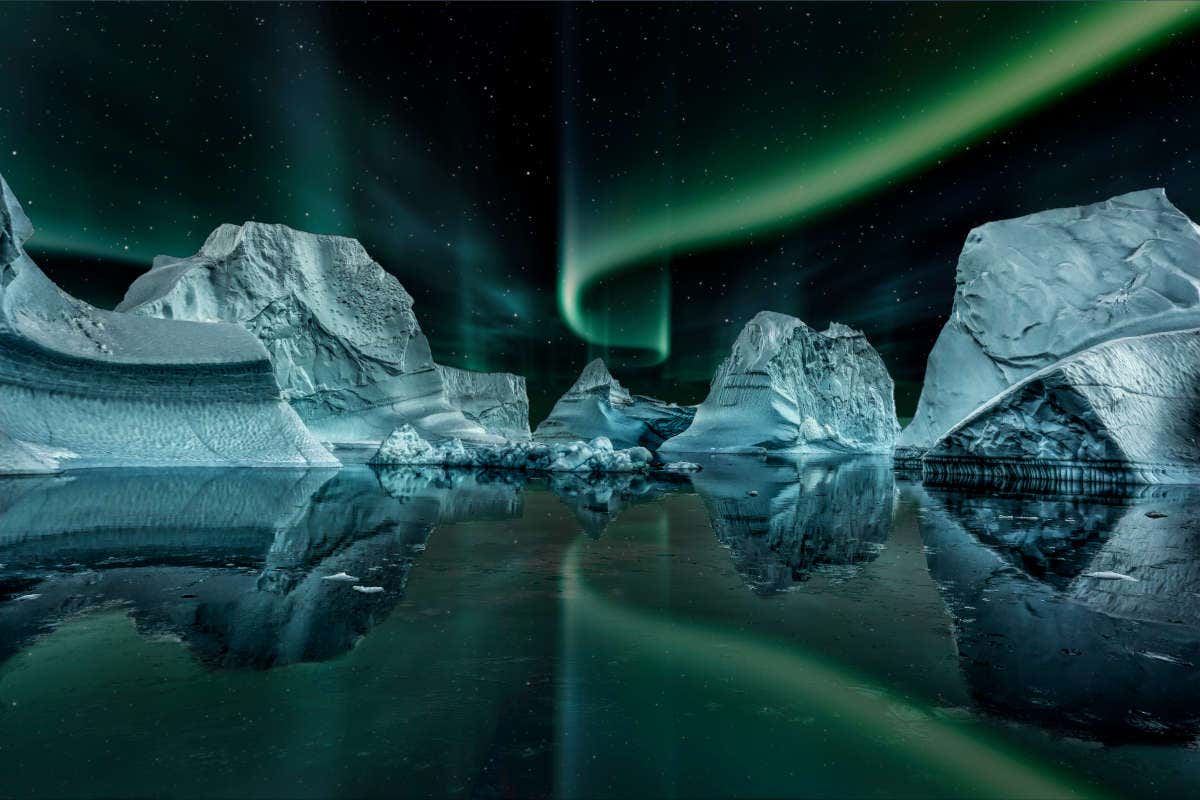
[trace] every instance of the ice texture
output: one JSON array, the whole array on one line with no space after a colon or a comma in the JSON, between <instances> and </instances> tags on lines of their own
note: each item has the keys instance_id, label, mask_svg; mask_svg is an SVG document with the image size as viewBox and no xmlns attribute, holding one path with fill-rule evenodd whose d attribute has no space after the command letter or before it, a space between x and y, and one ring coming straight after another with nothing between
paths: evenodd
<instances>
[{"instance_id":1,"label":"ice texture","mask_svg":"<svg viewBox=\"0 0 1200 800\"><path fill-rule=\"evenodd\" d=\"M694 407L682 406L639 395L633 395L612 376L603 360L598 358L587 364L577 380L555 405L548 417L539 424L533 435L534 439L545 442L569 442L592 439L598 436L606 437L618 448L641 446L654 451L667 439L683 431L690 422L695 412Z\"/></svg>"},{"instance_id":2,"label":"ice texture","mask_svg":"<svg viewBox=\"0 0 1200 800\"><path fill-rule=\"evenodd\" d=\"M900 437L898 455L918 456L977 407L1025 377L1076 352L1105 341L1126 336L1200 327L1200 235L1195 224L1169 202L1161 188L1129 193L1089 206L1050 210L1015 219L988 223L970 231L959 259L952 313L929 356L924 385L915 416Z\"/></svg>"},{"instance_id":3,"label":"ice texture","mask_svg":"<svg viewBox=\"0 0 1200 800\"><path fill-rule=\"evenodd\" d=\"M471 421L479 425L486 431L509 440L530 439L529 408L525 377L507 373L482 373L439 365L437 369L441 375L448 401Z\"/></svg>"},{"instance_id":4,"label":"ice texture","mask_svg":"<svg viewBox=\"0 0 1200 800\"><path fill-rule=\"evenodd\" d=\"M282 398L262 344L239 327L144 319L97 309L66 294L43 274L22 248L34 231L7 183L0 179L0 473L50 471L66 467L248 465L272 466L337 465L337 460L316 440Z\"/></svg>"},{"instance_id":5,"label":"ice texture","mask_svg":"<svg viewBox=\"0 0 1200 800\"><path fill-rule=\"evenodd\" d=\"M257 337L267 349L284 396L307 425L323 440L341 444L377 443L404 422L416 426L426 438L500 441L449 403L440 374L413 310L413 300L397 280L372 259L358 241L350 238L301 232L282 225L247 222L242 225L223 224L210 235L198 253L188 258L157 257L151 270L136 279L117 310L133 315L240 324Z\"/></svg>"},{"instance_id":6,"label":"ice texture","mask_svg":"<svg viewBox=\"0 0 1200 800\"><path fill-rule=\"evenodd\" d=\"M921 462L925 478L935 482L993 482L1053 479L1092 483L1163 483L1200 482L1200 328L1116 339L1088 348L1023 379L977 409L933 445Z\"/></svg>"},{"instance_id":7,"label":"ice texture","mask_svg":"<svg viewBox=\"0 0 1200 800\"><path fill-rule=\"evenodd\" d=\"M404 425L392 433L380 446L370 463L382 465L441 466L448 467L509 469L531 472L568 472L589 473L649 471L652 459L650 451L642 447L618 449L606 437L597 437L589 442L580 441L547 443L543 442L517 441L496 445L465 444L457 439L435 444L428 442L410 425Z\"/></svg>"},{"instance_id":8,"label":"ice texture","mask_svg":"<svg viewBox=\"0 0 1200 800\"><path fill-rule=\"evenodd\" d=\"M824 332L817 332L795 317L763 310L742 329L729 356L719 366L709 392L688 429L662 446L662 454L784 452L817 452L876 453L891 452L899 429L894 403L894 385L883 362L862 333L835 322Z\"/></svg>"}]
</instances>

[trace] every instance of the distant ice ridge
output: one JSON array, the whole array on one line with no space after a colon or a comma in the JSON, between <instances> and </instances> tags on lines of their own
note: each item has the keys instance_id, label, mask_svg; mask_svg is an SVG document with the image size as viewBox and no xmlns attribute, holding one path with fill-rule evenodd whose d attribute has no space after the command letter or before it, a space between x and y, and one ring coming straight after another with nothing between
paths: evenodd
<instances>
[{"instance_id":1,"label":"distant ice ridge","mask_svg":"<svg viewBox=\"0 0 1200 800\"><path fill-rule=\"evenodd\" d=\"M708 395L687 430L662 445L662 454L760 452L764 451L890 453L899 431L894 404L894 385L883 362L862 333L835 322L825 332L817 332L795 317L763 310L744 327L733 346L731 354L718 368Z\"/></svg>"},{"instance_id":2,"label":"distant ice ridge","mask_svg":"<svg viewBox=\"0 0 1200 800\"><path fill-rule=\"evenodd\" d=\"M378 443L400 424L410 423L427 438L493 442L501 440L452 404L415 315L411 296L354 239L296 231L283 225L248 222L242 225L221 225L209 237L199 252L189 258L156 257L152 270L134 281L117 310L143 316L241 324L266 346L285 397L309 427L324 440L339 443Z\"/></svg>"},{"instance_id":3,"label":"distant ice ridge","mask_svg":"<svg viewBox=\"0 0 1200 800\"><path fill-rule=\"evenodd\" d=\"M1195 224L1169 202L1162 189L1151 189L1118 196L1094 205L1045 211L1024 217L985 224L971 231L960 254L952 313L929 357L924 385L915 416L900 438L898 456L918 457L977 408L1027 376L1081 350L1120 337L1200 327L1200 234Z\"/></svg>"},{"instance_id":4,"label":"distant ice ridge","mask_svg":"<svg viewBox=\"0 0 1200 800\"><path fill-rule=\"evenodd\" d=\"M607 438L619 449L640 446L655 450L666 440L686 429L695 414L694 407L682 406L630 393L610 374L604 361L598 357L587 365L575 383L558 401L547 418L538 426L533 435L535 440L547 442L569 442L592 439L599 436Z\"/></svg>"},{"instance_id":5,"label":"distant ice ridge","mask_svg":"<svg viewBox=\"0 0 1200 800\"><path fill-rule=\"evenodd\" d=\"M1200 328L1123 338L1096 345L1029 376L982 405L938 441L923 459L923 473L928 480L946 482L1046 479L1091 483L1200 482Z\"/></svg>"},{"instance_id":6,"label":"distant ice ridge","mask_svg":"<svg viewBox=\"0 0 1200 800\"><path fill-rule=\"evenodd\" d=\"M642 446L616 450L611 441L601 436L587 442L550 443L518 441L495 445L473 445L454 440L433 444L424 439L410 424L396 429L381 445L370 463L381 465L435 466L508 469L537 472L565 472L588 473L649 471L652 459L651 452Z\"/></svg>"},{"instance_id":7,"label":"distant ice ridge","mask_svg":"<svg viewBox=\"0 0 1200 800\"><path fill-rule=\"evenodd\" d=\"M529 406L525 378L509 373L482 373L439 365L437 369L441 376L449 403L461 411L467 419L479 425L486 431L509 440L530 439Z\"/></svg>"},{"instance_id":8,"label":"distant ice ridge","mask_svg":"<svg viewBox=\"0 0 1200 800\"><path fill-rule=\"evenodd\" d=\"M0 176L0 473L54 471L65 467L247 465L261 466L338 465L338 461L315 439L281 397L264 347L240 327L145 319L99 310L64 293L42 273L22 248L34 230L7 183Z\"/></svg>"}]
</instances>

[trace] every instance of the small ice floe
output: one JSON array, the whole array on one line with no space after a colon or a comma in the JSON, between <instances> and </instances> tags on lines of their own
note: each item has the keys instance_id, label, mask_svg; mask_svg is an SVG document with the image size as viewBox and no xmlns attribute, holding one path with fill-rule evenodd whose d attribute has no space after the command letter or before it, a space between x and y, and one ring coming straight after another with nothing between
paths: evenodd
<instances>
[{"instance_id":1,"label":"small ice floe","mask_svg":"<svg viewBox=\"0 0 1200 800\"><path fill-rule=\"evenodd\" d=\"M1191 663L1167 654L1158 653L1149 651L1138 651L1138 654L1148 659L1160 661L1183 666L1192 666Z\"/></svg>"},{"instance_id":2,"label":"small ice floe","mask_svg":"<svg viewBox=\"0 0 1200 800\"><path fill-rule=\"evenodd\" d=\"M1082 577L1106 580L1121 580L1131 582L1140 582L1137 578L1121 573L1109 571L1099 571L1083 573Z\"/></svg>"},{"instance_id":3,"label":"small ice floe","mask_svg":"<svg viewBox=\"0 0 1200 800\"><path fill-rule=\"evenodd\" d=\"M1154 519L1159 519L1164 518L1168 515L1162 512L1154 510L1146 511L1145 515L1147 518Z\"/></svg>"},{"instance_id":4,"label":"small ice floe","mask_svg":"<svg viewBox=\"0 0 1200 800\"><path fill-rule=\"evenodd\" d=\"M323 576L323 580L343 582L353 583L359 581L358 577L350 575L343 571L335 574Z\"/></svg>"},{"instance_id":5,"label":"small ice floe","mask_svg":"<svg viewBox=\"0 0 1200 800\"><path fill-rule=\"evenodd\" d=\"M39 599L42 595L38 593L31 593L29 594L25 594L14 598L17 602L24 601L30 601Z\"/></svg>"},{"instance_id":6,"label":"small ice floe","mask_svg":"<svg viewBox=\"0 0 1200 800\"><path fill-rule=\"evenodd\" d=\"M999 519L1006 520L1031 521L1036 521L1040 519L1039 517L1035 516L1007 515L999 515Z\"/></svg>"},{"instance_id":7,"label":"small ice floe","mask_svg":"<svg viewBox=\"0 0 1200 800\"><path fill-rule=\"evenodd\" d=\"M351 588L358 592L366 594L374 594L383 592L384 588L381 586L372 586L356 585Z\"/></svg>"},{"instance_id":8,"label":"small ice floe","mask_svg":"<svg viewBox=\"0 0 1200 800\"><path fill-rule=\"evenodd\" d=\"M675 461L664 464L661 471L673 473L684 473L701 471L702 467L698 464L694 462L684 461Z\"/></svg>"}]
</instances>

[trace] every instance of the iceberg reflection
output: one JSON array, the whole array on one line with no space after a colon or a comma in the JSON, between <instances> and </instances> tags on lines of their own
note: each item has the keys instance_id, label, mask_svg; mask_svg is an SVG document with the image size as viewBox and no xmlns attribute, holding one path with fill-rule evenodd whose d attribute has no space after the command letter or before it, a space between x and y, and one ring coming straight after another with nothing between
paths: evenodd
<instances>
[{"instance_id":1,"label":"iceberg reflection","mask_svg":"<svg viewBox=\"0 0 1200 800\"><path fill-rule=\"evenodd\" d=\"M520 487L464 473L453 477L421 472L377 474L360 465L339 471L233 470L84 471L64 476L0 481L0 599L14 600L0 604L0 660L11 656L22 644L69 614L107 604L126 603L142 631L180 636L205 662L228 667L260 667L333 658L349 649L403 597L410 570L434 526L476 518L508 518L521 513Z\"/></svg>"},{"instance_id":2,"label":"iceberg reflection","mask_svg":"<svg viewBox=\"0 0 1200 800\"><path fill-rule=\"evenodd\" d=\"M1131 487L1125 494L1091 498L1048 494L971 494L913 486L906 489L922 504L921 531L931 572L955 616L962 668L978 704L996 713L1112 743L1159 738L1190 739L1200 731L1200 647L1194 626L1200 618L1200 533L1194 520L1200 507L1200 492L1191 487Z\"/></svg>"},{"instance_id":3,"label":"iceberg reflection","mask_svg":"<svg viewBox=\"0 0 1200 800\"><path fill-rule=\"evenodd\" d=\"M562 502L569 507L585 532L593 538L599 537L607 526L628 506L650 501L686 487L686 478L669 475L649 475L638 473L581 474L573 473L552 473L548 478L548 486Z\"/></svg>"},{"instance_id":4,"label":"iceberg reflection","mask_svg":"<svg viewBox=\"0 0 1200 800\"><path fill-rule=\"evenodd\" d=\"M827 456L798 459L714 458L703 461L703 470L692 475L693 486L705 501L716 536L731 551L735 566L756 593L766 595L788 589L817 572L852 575L857 567L874 559L885 545L891 529L896 495L894 476L888 460L867 456Z\"/></svg>"}]
</instances>

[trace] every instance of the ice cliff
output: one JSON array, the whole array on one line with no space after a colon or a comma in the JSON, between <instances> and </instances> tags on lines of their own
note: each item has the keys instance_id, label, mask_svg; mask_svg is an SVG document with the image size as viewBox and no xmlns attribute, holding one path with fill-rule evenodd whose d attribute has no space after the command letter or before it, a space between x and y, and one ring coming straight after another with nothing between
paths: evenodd
<instances>
[{"instance_id":1,"label":"ice cliff","mask_svg":"<svg viewBox=\"0 0 1200 800\"><path fill-rule=\"evenodd\" d=\"M611 375L602 359L595 359L587 365L575 383L557 402L549 415L535 430L533 436L537 441L560 442L587 440L600 436L610 439L616 448L641 446L655 451L665 440L685 430L695 413L694 408L667 403L640 395L632 395Z\"/></svg>"},{"instance_id":2,"label":"ice cliff","mask_svg":"<svg viewBox=\"0 0 1200 800\"><path fill-rule=\"evenodd\" d=\"M506 373L482 373L439 365L437 369L441 376L448 401L471 421L479 425L487 432L511 440L530 439L529 414L529 404L524 377Z\"/></svg>"},{"instance_id":3,"label":"ice cliff","mask_svg":"<svg viewBox=\"0 0 1200 800\"><path fill-rule=\"evenodd\" d=\"M1094 205L1040 212L1025 217L985 224L970 232L960 256L952 312L929 357L924 386L915 417L900 438L898 455L918 456L980 405L1029 375L1087 347L1125 336L1200 327L1200 235L1195 224L1169 202L1161 188L1125 194Z\"/></svg>"},{"instance_id":4,"label":"ice cliff","mask_svg":"<svg viewBox=\"0 0 1200 800\"><path fill-rule=\"evenodd\" d=\"M281 397L265 349L241 328L140 318L99 310L64 293L43 274L22 248L34 230L7 183L0 176L0 472L53 471L67 466L334 465L338 463L315 439Z\"/></svg>"},{"instance_id":5,"label":"ice cliff","mask_svg":"<svg viewBox=\"0 0 1200 800\"><path fill-rule=\"evenodd\" d=\"M1088 348L1027 377L985 403L947 433L925 455L922 462L925 478L936 481L1055 479L1088 482L1196 482L1200 474L1200 328L1117 339Z\"/></svg>"},{"instance_id":6,"label":"ice cliff","mask_svg":"<svg viewBox=\"0 0 1200 800\"><path fill-rule=\"evenodd\" d=\"M781 451L797 452L818 451L878 453L891 451L899 430L895 412L893 382L878 354L860 332L836 323L820 333L794 317L764 310L747 323L733 345L732 352L718 368L709 392L688 429L663 445L662 454Z\"/></svg>"},{"instance_id":7,"label":"ice cliff","mask_svg":"<svg viewBox=\"0 0 1200 800\"><path fill-rule=\"evenodd\" d=\"M295 231L283 225L248 222L240 226L225 224L213 231L197 255L182 259L158 256L151 270L134 281L117 310L140 316L239 323L257 336L269 353L283 394L307 425L323 439L337 443L378 443L400 424L411 423L427 438L499 441L449 402L441 373L434 364L428 342L414 314L412 297L354 239Z\"/></svg>"},{"instance_id":8,"label":"ice cliff","mask_svg":"<svg viewBox=\"0 0 1200 800\"><path fill-rule=\"evenodd\" d=\"M591 473L649 471L652 459L650 451L643 447L617 448L607 438L597 437L588 442L580 441L547 443L543 442L515 441L497 445L465 444L457 439L434 444L427 442L411 425L404 425L392 433L380 446L370 463L379 465L443 466L447 467L508 469L532 472L568 472Z\"/></svg>"}]
</instances>

